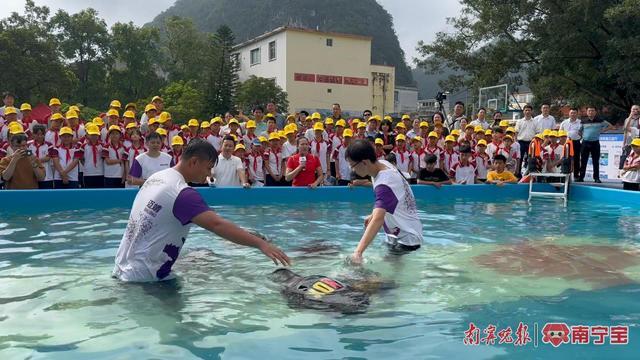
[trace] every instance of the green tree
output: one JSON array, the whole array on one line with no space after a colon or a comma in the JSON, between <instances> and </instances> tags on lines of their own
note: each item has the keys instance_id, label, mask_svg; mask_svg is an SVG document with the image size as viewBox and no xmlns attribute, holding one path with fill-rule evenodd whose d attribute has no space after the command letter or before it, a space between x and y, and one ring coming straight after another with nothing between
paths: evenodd
<instances>
[{"instance_id":1,"label":"green tree","mask_svg":"<svg viewBox=\"0 0 640 360\"><path fill-rule=\"evenodd\" d=\"M191 20L179 17L170 17L165 24L165 37L163 49L165 56L165 66L171 81L181 80L190 81L201 81L202 74L205 72L206 62L202 61L207 57L208 45L207 40L205 35L197 30Z\"/></svg>"},{"instance_id":2,"label":"green tree","mask_svg":"<svg viewBox=\"0 0 640 360\"><path fill-rule=\"evenodd\" d=\"M282 112L286 112L288 109L287 93L282 90L276 83L274 79L270 79L252 76L238 87L236 98L236 104L246 112L250 112L253 107L257 105L262 105L272 101Z\"/></svg>"},{"instance_id":3,"label":"green tree","mask_svg":"<svg viewBox=\"0 0 640 360\"><path fill-rule=\"evenodd\" d=\"M74 98L80 99L85 105L91 105L97 107L104 106L110 97L106 93L105 79L107 74L107 69L111 61L109 50L110 46L110 38L105 21L99 17L96 10L90 8L71 15L62 10L58 11L51 21L51 25L55 31L61 51L65 59L71 63L71 67L76 74L79 81L79 85Z\"/></svg>"},{"instance_id":4,"label":"green tree","mask_svg":"<svg viewBox=\"0 0 640 360\"><path fill-rule=\"evenodd\" d=\"M640 74L639 49L635 45L640 37L639 17L640 0L602 0L598 1L570 0L563 1L547 0L522 1L518 0L462 0L463 9L458 17L448 20L455 30L450 33L438 33L435 41L429 44L419 43L419 49L424 58L419 62L420 66L433 73L438 72L445 66L460 72L439 85L451 91L466 87L475 88L506 82L517 86L523 82L523 74L528 78L528 83L538 101L549 100L561 103L605 105L619 111L627 111L631 105L640 95L640 82L636 81Z\"/></svg>"},{"instance_id":5,"label":"green tree","mask_svg":"<svg viewBox=\"0 0 640 360\"><path fill-rule=\"evenodd\" d=\"M176 81L169 84L164 88L159 91L166 105L165 110L171 113L175 123L183 123L192 118L203 118L204 100L202 92L198 90L194 81Z\"/></svg>"},{"instance_id":6,"label":"green tree","mask_svg":"<svg viewBox=\"0 0 640 360\"><path fill-rule=\"evenodd\" d=\"M63 98L69 96L76 83L76 78L61 61L54 37L49 31L49 8L36 6L32 0L27 0L24 14L13 13L10 17L0 20L0 75L0 83L3 89L14 92L20 101L28 101L32 102L45 99L54 95Z\"/></svg>"},{"instance_id":7,"label":"green tree","mask_svg":"<svg viewBox=\"0 0 640 360\"><path fill-rule=\"evenodd\" d=\"M109 92L113 98L134 100L146 97L161 87L163 80L158 76L159 62L157 52L159 37L159 31L154 28L140 28L131 23L125 24L116 22L111 29L111 51L114 62L108 78Z\"/></svg>"},{"instance_id":8,"label":"green tree","mask_svg":"<svg viewBox=\"0 0 640 360\"><path fill-rule=\"evenodd\" d=\"M221 114L233 108L233 99L238 83L238 64L232 53L235 40L233 33L227 25L220 26L212 38L213 44L209 47L211 59L208 68L207 82L204 87L205 95L207 106L206 110L210 114Z\"/></svg>"}]
</instances>

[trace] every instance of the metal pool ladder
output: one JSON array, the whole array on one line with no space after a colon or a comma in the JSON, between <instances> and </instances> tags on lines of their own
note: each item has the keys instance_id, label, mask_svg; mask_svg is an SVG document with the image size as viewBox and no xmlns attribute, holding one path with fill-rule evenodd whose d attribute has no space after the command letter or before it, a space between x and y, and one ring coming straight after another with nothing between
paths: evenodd
<instances>
[{"instance_id":1,"label":"metal pool ladder","mask_svg":"<svg viewBox=\"0 0 640 360\"><path fill-rule=\"evenodd\" d=\"M529 196L528 200L530 204L532 197L537 197L562 198L563 200L564 207L568 206L567 205L568 197L569 181L572 174L556 173L530 173L529 186ZM547 192L533 191L533 183L536 177L541 178L564 178L564 183L555 184L555 186L560 185L564 185L563 193L553 192Z\"/></svg>"}]
</instances>

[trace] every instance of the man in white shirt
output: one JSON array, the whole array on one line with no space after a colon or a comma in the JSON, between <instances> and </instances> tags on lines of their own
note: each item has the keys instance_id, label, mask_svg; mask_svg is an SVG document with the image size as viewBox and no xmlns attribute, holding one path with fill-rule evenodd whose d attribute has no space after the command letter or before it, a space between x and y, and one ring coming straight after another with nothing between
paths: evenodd
<instances>
[{"instance_id":1,"label":"man in white shirt","mask_svg":"<svg viewBox=\"0 0 640 360\"><path fill-rule=\"evenodd\" d=\"M521 150L522 155L519 160L518 169L522 169L522 163L529 147L531 141L536 134L536 126L535 122L532 117L533 110L533 106L526 104L523 109L524 118L518 120L515 128L517 136L517 140ZM517 176L521 176L518 173Z\"/></svg>"},{"instance_id":2,"label":"man in white shirt","mask_svg":"<svg viewBox=\"0 0 640 360\"><path fill-rule=\"evenodd\" d=\"M122 281L133 282L152 282L173 279L171 268L176 261L188 235L192 222L207 230L240 245L258 248L276 264L289 265L290 261L286 254L276 247L249 233L221 217L211 210L202 197L196 190L188 186L188 182L203 183L217 160L217 153L212 145L200 139L196 139L187 145L177 166L156 173L148 179L137 194L132 207L127 226L118 249L112 276Z\"/></svg>"},{"instance_id":3,"label":"man in white shirt","mask_svg":"<svg viewBox=\"0 0 640 360\"><path fill-rule=\"evenodd\" d=\"M223 141L221 154L218 157L217 163L212 170L212 176L215 180L215 185L219 187L237 187L242 186L246 188L251 187L247 180L244 165L241 159L233 155L233 152L235 148L235 140L230 136L226 136Z\"/></svg>"},{"instance_id":4,"label":"man in white shirt","mask_svg":"<svg viewBox=\"0 0 640 360\"><path fill-rule=\"evenodd\" d=\"M475 120L471 121L470 125L477 126L482 126L483 129L486 130L488 129L490 125L488 121L486 119L486 109L482 107L481 107L478 112L477 117Z\"/></svg>"},{"instance_id":5,"label":"man in white shirt","mask_svg":"<svg viewBox=\"0 0 640 360\"><path fill-rule=\"evenodd\" d=\"M569 114L569 118L564 120L560 125L559 129L565 131L568 137L572 141L574 152L573 151L574 173L574 177L579 178L580 164L581 159L580 154L581 150L582 126L581 121L578 117L578 108L571 108Z\"/></svg>"},{"instance_id":6,"label":"man in white shirt","mask_svg":"<svg viewBox=\"0 0 640 360\"><path fill-rule=\"evenodd\" d=\"M536 125L536 133L541 133L547 129L552 130L556 130L557 127L555 118L550 114L550 105L545 103L541 107L541 114L534 118L534 122Z\"/></svg>"}]
</instances>

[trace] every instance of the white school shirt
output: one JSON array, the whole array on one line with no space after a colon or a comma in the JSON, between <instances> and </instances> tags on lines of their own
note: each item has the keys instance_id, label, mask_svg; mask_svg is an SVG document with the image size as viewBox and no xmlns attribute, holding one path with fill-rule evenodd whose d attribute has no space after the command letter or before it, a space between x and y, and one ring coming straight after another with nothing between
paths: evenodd
<instances>
[{"instance_id":1,"label":"white school shirt","mask_svg":"<svg viewBox=\"0 0 640 360\"><path fill-rule=\"evenodd\" d=\"M480 119L476 119L472 121L471 120L470 125L473 125L474 127L479 125L482 126L483 129L486 130L488 129L490 125L486 120L486 119L481 121Z\"/></svg>"},{"instance_id":2,"label":"white school shirt","mask_svg":"<svg viewBox=\"0 0 640 360\"><path fill-rule=\"evenodd\" d=\"M455 179L455 182L459 184L474 184L477 173L474 163L470 161L465 167L459 162L453 165L450 171L450 177Z\"/></svg>"},{"instance_id":3,"label":"white school shirt","mask_svg":"<svg viewBox=\"0 0 640 360\"><path fill-rule=\"evenodd\" d=\"M327 155L331 149L329 144L327 140L316 141L315 138L310 142L310 147L312 155L316 156L319 159L323 173L327 174L328 168L327 159Z\"/></svg>"},{"instance_id":4,"label":"white school shirt","mask_svg":"<svg viewBox=\"0 0 640 360\"><path fill-rule=\"evenodd\" d=\"M388 169L380 171L372 180L376 200L374 207L386 210L383 227L386 235L387 243L394 244L398 243L408 246L414 246L421 245L423 241L422 229L422 225L417 213L416 201L410 186L406 180L393 165L384 160L378 161Z\"/></svg>"},{"instance_id":5,"label":"white school shirt","mask_svg":"<svg viewBox=\"0 0 640 360\"><path fill-rule=\"evenodd\" d=\"M31 140L28 145L28 147L37 158L42 161L41 159L49 155L49 150L52 146L50 143L44 142L40 145L36 145L35 141ZM45 177L43 181L49 181L53 180L53 165L51 159L46 162L41 162L45 170Z\"/></svg>"},{"instance_id":6,"label":"white school shirt","mask_svg":"<svg viewBox=\"0 0 640 360\"><path fill-rule=\"evenodd\" d=\"M215 185L219 187L238 187L242 185L238 174L238 170L244 170L244 166L241 159L237 156L231 155L228 159L223 156L223 154L219 154L217 163L212 170L212 175L215 179Z\"/></svg>"},{"instance_id":7,"label":"white school shirt","mask_svg":"<svg viewBox=\"0 0 640 360\"><path fill-rule=\"evenodd\" d=\"M120 144L116 147L109 143L104 146L102 154L105 159L107 158L113 160L120 160L121 162L117 164L110 165L105 162L104 165L104 174L105 178L122 178L124 171L125 163L128 159L128 149Z\"/></svg>"},{"instance_id":8,"label":"white school shirt","mask_svg":"<svg viewBox=\"0 0 640 360\"><path fill-rule=\"evenodd\" d=\"M487 145L486 152L489 156L490 161L493 162L494 157L499 154L502 150L503 148L503 144L501 143L496 145L493 141Z\"/></svg>"},{"instance_id":9,"label":"white school shirt","mask_svg":"<svg viewBox=\"0 0 640 360\"><path fill-rule=\"evenodd\" d=\"M146 152L139 155L133 160L129 174L133 177L147 180L154 174L174 166L172 157L166 153L160 152L159 156L154 158L150 156Z\"/></svg>"},{"instance_id":10,"label":"white school shirt","mask_svg":"<svg viewBox=\"0 0 640 360\"><path fill-rule=\"evenodd\" d=\"M127 226L123 236L115 258L115 264L112 276L124 281L146 282L172 279L171 269L176 260L189 232L191 220L198 215L210 209L197 191L189 186L182 175L174 169L166 169L151 176L139 190L133 203Z\"/></svg>"},{"instance_id":11,"label":"white school shirt","mask_svg":"<svg viewBox=\"0 0 640 360\"><path fill-rule=\"evenodd\" d=\"M477 154L474 155L474 161L476 169L476 171L478 179L486 179L490 165L490 159L486 153L485 151L486 157L486 158Z\"/></svg>"},{"instance_id":12,"label":"white school shirt","mask_svg":"<svg viewBox=\"0 0 640 360\"><path fill-rule=\"evenodd\" d=\"M60 141L59 131L48 130L45 134L45 142L47 142L51 144L55 147L60 146L61 140Z\"/></svg>"},{"instance_id":13,"label":"white school shirt","mask_svg":"<svg viewBox=\"0 0 640 360\"><path fill-rule=\"evenodd\" d=\"M640 183L640 170L620 170L620 177L623 182L632 183ZM632 151L627 157L624 164L626 166L636 166L640 165L640 155L637 155Z\"/></svg>"},{"instance_id":14,"label":"white school shirt","mask_svg":"<svg viewBox=\"0 0 640 360\"><path fill-rule=\"evenodd\" d=\"M563 154L563 147L560 143L556 143L556 147L552 147L551 145L547 145L543 150L544 168L545 173L547 170L547 162L552 161L556 161L562 158ZM551 169L549 172L556 173L560 173L561 169L561 164Z\"/></svg>"},{"instance_id":15,"label":"white school shirt","mask_svg":"<svg viewBox=\"0 0 640 360\"><path fill-rule=\"evenodd\" d=\"M283 159L286 159L293 155L297 152L297 145L295 144L290 144L288 141L284 143L282 147L282 151L281 151Z\"/></svg>"},{"instance_id":16,"label":"white school shirt","mask_svg":"<svg viewBox=\"0 0 640 360\"><path fill-rule=\"evenodd\" d=\"M84 162L83 173L84 176L104 176L104 168L103 147L101 143L99 142L95 145L90 144L89 142L86 142L82 145Z\"/></svg>"},{"instance_id":17,"label":"white school shirt","mask_svg":"<svg viewBox=\"0 0 640 360\"><path fill-rule=\"evenodd\" d=\"M402 172L409 174L411 165L410 164L412 160L411 157L411 153L407 150L401 150L397 148L392 149L392 153L394 153L396 157L396 165L398 169Z\"/></svg>"},{"instance_id":18,"label":"white school shirt","mask_svg":"<svg viewBox=\"0 0 640 360\"><path fill-rule=\"evenodd\" d=\"M248 161L249 161L248 165L248 169L250 177L256 181L264 182L264 173L265 175L264 166L263 154L258 154L250 153L247 157Z\"/></svg>"},{"instance_id":19,"label":"white school shirt","mask_svg":"<svg viewBox=\"0 0 640 360\"><path fill-rule=\"evenodd\" d=\"M445 171L449 169L455 164L459 162L459 152L458 152L454 150L450 152L444 148L443 153L443 159L444 167Z\"/></svg>"},{"instance_id":20,"label":"white school shirt","mask_svg":"<svg viewBox=\"0 0 640 360\"><path fill-rule=\"evenodd\" d=\"M58 147L54 147L50 149L50 157L58 157L62 169L64 169L72 162L76 159L81 159L83 156L82 149L75 146L71 146L70 148L66 148L61 145ZM78 181L79 173L79 168L77 165L67 174L70 181ZM58 171L54 171L54 180L62 180L61 175Z\"/></svg>"},{"instance_id":21,"label":"white school shirt","mask_svg":"<svg viewBox=\"0 0 640 360\"><path fill-rule=\"evenodd\" d=\"M346 149L347 147L343 144L341 144L336 147L333 154L332 159L337 159L338 163L339 171L341 176L341 180L351 181L351 168L346 158Z\"/></svg>"},{"instance_id":22,"label":"white school shirt","mask_svg":"<svg viewBox=\"0 0 640 360\"><path fill-rule=\"evenodd\" d=\"M222 145L223 137L219 135L215 135L211 134L207 136L206 140L207 140L219 153Z\"/></svg>"},{"instance_id":23,"label":"white school shirt","mask_svg":"<svg viewBox=\"0 0 640 360\"><path fill-rule=\"evenodd\" d=\"M443 149L439 146L437 146L434 148L429 148L428 146L424 148L424 153L428 155L433 155L437 158L436 164L436 168L439 168L442 163L444 159L444 153ZM425 166L423 167L426 167L426 163Z\"/></svg>"},{"instance_id":24,"label":"white school shirt","mask_svg":"<svg viewBox=\"0 0 640 360\"><path fill-rule=\"evenodd\" d=\"M283 158L281 149L273 150L272 148L268 148L263 155L263 160L266 161L270 168L272 173L276 176L284 174L282 160ZM270 174L265 169L265 175Z\"/></svg>"}]
</instances>

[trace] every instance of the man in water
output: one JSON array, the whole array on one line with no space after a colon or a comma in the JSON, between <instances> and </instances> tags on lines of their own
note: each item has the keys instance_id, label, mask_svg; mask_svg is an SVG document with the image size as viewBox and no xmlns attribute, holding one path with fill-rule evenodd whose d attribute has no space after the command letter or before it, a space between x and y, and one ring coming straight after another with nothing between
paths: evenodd
<instances>
[{"instance_id":1,"label":"man in water","mask_svg":"<svg viewBox=\"0 0 640 360\"><path fill-rule=\"evenodd\" d=\"M177 166L157 172L147 179L134 200L128 223L115 259L115 265L112 276L124 281L143 282L166 280L171 278L171 270L187 237L191 222L237 244L258 248L276 264L289 265L290 261L286 254L276 247L222 218L210 209L201 196L196 190L188 186L187 182L202 183L210 173L218 158L218 154L212 145L202 139L193 139L184 151Z\"/></svg>"},{"instance_id":2,"label":"man in water","mask_svg":"<svg viewBox=\"0 0 640 360\"><path fill-rule=\"evenodd\" d=\"M373 211L365 220L365 231L352 257L354 263L361 263L362 255L383 225L386 236L386 243L392 253L397 254L403 254L419 249L423 240L422 231L422 225L417 215L416 202L412 191L407 181L395 167L385 160L377 160L375 150L369 141L363 140L356 140L347 148L346 157L352 170L360 176L371 176L376 200Z\"/></svg>"}]
</instances>

